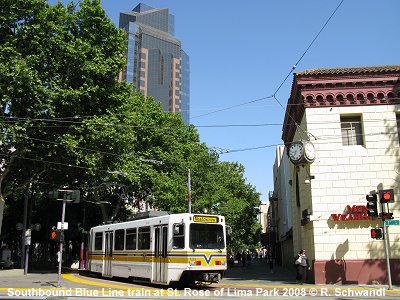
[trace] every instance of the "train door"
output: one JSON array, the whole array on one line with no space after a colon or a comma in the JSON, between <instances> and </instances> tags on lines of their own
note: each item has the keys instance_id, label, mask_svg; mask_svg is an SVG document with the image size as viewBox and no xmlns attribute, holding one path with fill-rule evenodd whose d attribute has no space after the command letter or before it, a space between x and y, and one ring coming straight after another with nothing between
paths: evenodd
<instances>
[{"instance_id":1,"label":"train door","mask_svg":"<svg viewBox=\"0 0 400 300\"><path fill-rule=\"evenodd\" d=\"M112 275L112 261L113 241L113 232L111 231L107 231L109 232L105 232L105 245L104 264L103 271L102 275L106 277L111 277Z\"/></svg>"},{"instance_id":2,"label":"train door","mask_svg":"<svg viewBox=\"0 0 400 300\"><path fill-rule=\"evenodd\" d=\"M154 250L155 259L153 265L153 278L155 282L160 282L167 283L168 279L168 261L167 257L168 237L168 225L160 225L155 227Z\"/></svg>"}]
</instances>

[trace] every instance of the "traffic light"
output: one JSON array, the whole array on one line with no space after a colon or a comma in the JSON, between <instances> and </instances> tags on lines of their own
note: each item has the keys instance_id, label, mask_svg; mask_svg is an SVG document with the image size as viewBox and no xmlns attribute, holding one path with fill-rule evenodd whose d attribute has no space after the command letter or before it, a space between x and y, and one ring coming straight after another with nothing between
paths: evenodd
<instances>
[{"instance_id":1,"label":"traffic light","mask_svg":"<svg viewBox=\"0 0 400 300\"><path fill-rule=\"evenodd\" d=\"M374 194L372 195L366 195L367 204L368 214L371 217L378 217L377 197L377 196L378 195Z\"/></svg>"},{"instance_id":2,"label":"traffic light","mask_svg":"<svg viewBox=\"0 0 400 300\"><path fill-rule=\"evenodd\" d=\"M382 229L380 228L374 228L372 229L371 230L371 238L374 239L382 239Z\"/></svg>"},{"instance_id":3,"label":"traffic light","mask_svg":"<svg viewBox=\"0 0 400 300\"><path fill-rule=\"evenodd\" d=\"M379 191L380 201L381 203L385 203L394 202L394 193L393 189L387 189L385 190L381 190Z\"/></svg>"},{"instance_id":4,"label":"traffic light","mask_svg":"<svg viewBox=\"0 0 400 300\"><path fill-rule=\"evenodd\" d=\"M51 232L50 239L60 241L61 239L61 231L59 230L52 230Z\"/></svg>"}]
</instances>

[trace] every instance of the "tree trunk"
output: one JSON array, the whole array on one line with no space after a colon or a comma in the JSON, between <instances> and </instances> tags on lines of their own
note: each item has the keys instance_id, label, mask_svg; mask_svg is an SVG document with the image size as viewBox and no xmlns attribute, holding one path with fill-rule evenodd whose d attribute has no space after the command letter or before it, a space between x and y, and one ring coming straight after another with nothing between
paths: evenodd
<instances>
[{"instance_id":1,"label":"tree trunk","mask_svg":"<svg viewBox=\"0 0 400 300\"><path fill-rule=\"evenodd\" d=\"M5 204L5 201L2 193L1 192L1 188L0 190L0 238L1 236L2 228L3 216Z\"/></svg>"},{"instance_id":2,"label":"tree trunk","mask_svg":"<svg viewBox=\"0 0 400 300\"><path fill-rule=\"evenodd\" d=\"M104 204L101 204L99 205L102 213L103 222L106 223L108 220L108 215L107 210Z\"/></svg>"}]
</instances>

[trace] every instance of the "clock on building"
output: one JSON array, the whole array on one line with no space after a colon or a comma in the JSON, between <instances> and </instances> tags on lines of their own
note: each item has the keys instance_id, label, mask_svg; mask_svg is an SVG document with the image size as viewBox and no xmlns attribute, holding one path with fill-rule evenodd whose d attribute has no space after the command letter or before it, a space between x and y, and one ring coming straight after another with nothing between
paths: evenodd
<instances>
[{"instance_id":1,"label":"clock on building","mask_svg":"<svg viewBox=\"0 0 400 300\"><path fill-rule=\"evenodd\" d=\"M304 147L304 157L307 162L312 163L315 159L315 147L313 143L307 141L303 143Z\"/></svg>"},{"instance_id":2,"label":"clock on building","mask_svg":"<svg viewBox=\"0 0 400 300\"><path fill-rule=\"evenodd\" d=\"M288 154L291 161L295 164L299 163L302 159L304 154L304 149L303 144L301 141L297 141L290 144L288 151Z\"/></svg>"},{"instance_id":3,"label":"clock on building","mask_svg":"<svg viewBox=\"0 0 400 300\"><path fill-rule=\"evenodd\" d=\"M292 143L291 143L288 149L287 153L289 157L293 164L297 165L307 163L312 163L315 159L315 149L314 144L308 141L297 141Z\"/></svg>"}]
</instances>

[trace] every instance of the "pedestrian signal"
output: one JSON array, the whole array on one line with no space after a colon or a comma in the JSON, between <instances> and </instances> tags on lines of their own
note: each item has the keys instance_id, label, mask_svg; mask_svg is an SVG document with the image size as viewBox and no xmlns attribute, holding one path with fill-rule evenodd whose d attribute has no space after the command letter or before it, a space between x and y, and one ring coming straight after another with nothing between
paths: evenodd
<instances>
[{"instance_id":1,"label":"pedestrian signal","mask_svg":"<svg viewBox=\"0 0 400 300\"><path fill-rule=\"evenodd\" d=\"M380 228L374 228L372 229L371 230L371 238L374 239L382 239L382 229Z\"/></svg>"},{"instance_id":2,"label":"pedestrian signal","mask_svg":"<svg viewBox=\"0 0 400 300\"><path fill-rule=\"evenodd\" d=\"M57 230L52 230L51 232L50 239L53 240L58 240L58 242L61 238L61 231Z\"/></svg>"}]
</instances>

